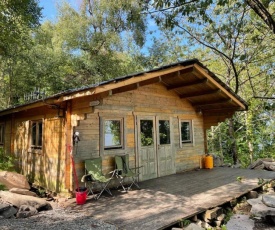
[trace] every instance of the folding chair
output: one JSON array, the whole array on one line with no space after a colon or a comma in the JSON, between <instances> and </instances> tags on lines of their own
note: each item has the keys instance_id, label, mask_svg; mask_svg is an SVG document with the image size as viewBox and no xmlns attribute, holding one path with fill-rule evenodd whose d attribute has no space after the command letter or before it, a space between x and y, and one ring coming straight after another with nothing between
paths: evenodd
<instances>
[{"instance_id":1,"label":"folding chair","mask_svg":"<svg viewBox=\"0 0 275 230\"><path fill-rule=\"evenodd\" d=\"M96 159L85 160L85 169L87 173L88 174L83 176L87 176L90 175L91 177L91 183L88 184L92 185L89 187L89 193L90 191L93 195L94 194L92 190L93 184L93 183L97 183L100 185L101 189L100 193L96 196L95 195L95 199L99 199L102 193L105 191L108 192L112 197L112 194L108 186L110 182L113 178L113 175L109 178L105 177L106 176L102 174L102 159L100 158L94 158ZM113 173L114 175L114 172L112 172Z\"/></svg>"},{"instance_id":2,"label":"folding chair","mask_svg":"<svg viewBox=\"0 0 275 230\"><path fill-rule=\"evenodd\" d=\"M139 172L136 171L143 166L129 169L129 155L127 154L125 155L119 155L115 156L115 168L116 176L119 180L120 183L122 187L125 192L129 191L134 184L138 189L140 189L140 188L137 182L137 179L139 175ZM125 181L123 181L127 178L131 178L131 182L130 186L126 189L124 185L125 183ZM132 171L134 170L135 172Z\"/></svg>"}]
</instances>

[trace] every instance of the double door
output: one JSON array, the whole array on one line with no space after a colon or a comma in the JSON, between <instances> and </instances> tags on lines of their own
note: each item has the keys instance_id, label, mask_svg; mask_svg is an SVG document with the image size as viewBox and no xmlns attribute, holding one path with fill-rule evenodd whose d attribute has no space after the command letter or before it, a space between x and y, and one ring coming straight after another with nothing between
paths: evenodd
<instances>
[{"instance_id":1,"label":"double door","mask_svg":"<svg viewBox=\"0 0 275 230\"><path fill-rule=\"evenodd\" d=\"M175 173L174 154L172 146L172 119L168 118L164 118L155 116L147 116L145 117L137 117L137 123L138 159L139 165L142 166L141 171L140 180L146 180L171 174Z\"/></svg>"}]
</instances>

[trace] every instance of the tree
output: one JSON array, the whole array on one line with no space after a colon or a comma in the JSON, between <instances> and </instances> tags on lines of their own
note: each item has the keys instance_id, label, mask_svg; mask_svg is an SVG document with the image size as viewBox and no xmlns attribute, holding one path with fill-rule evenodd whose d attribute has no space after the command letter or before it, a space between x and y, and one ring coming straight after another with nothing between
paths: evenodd
<instances>
[{"instance_id":1,"label":"tree","mask_svg":"<svg viewBox=\"0 0 275 230\"><path fill-rule=\"evenodd\" d=\"M133 45L142 46L145 38L146 20L144 15L139 14L140 7L133 1L119 1L115 3L112 1L100 0L102 1L84 1L79 10L75 9L66 3L62 3L59 7L59 13L57 22L45 22L38 28L27 29L22 31L16 47L11 44L9 55L2 56L0 75L2 81L0 87L3 93L1 99L3 108L25 102L24 95L38 89L47 95L51 95L58 92L74 88L85 86L127 74L136 70L140 70L141 66L135 63L139 57L130 55L127 51L129 42Z\"/></svg>"},{"instance_id":2,"label":"tree","mask_svg":"<svg viewBox=\"0 0 275 230\"><path fill-rule=\"evenodd\" d=\"M39 24L39 20L41 16L41 9L38 5L38 2L35 0L25 0L21 1L9 0L2 0L0 3L0 28L1 32L0 37L0 55L7 55L10 53L9 48L14 45L18 43L25 35L25 31L28 29L37 27Z\"/></svg>"},{"instance_id":3,"label":"tree","mask_svg":"<svg viewBox=\"0 0 275 230\"><path fill-rule=\"evenodd\" d=\"M204 63L227 83L230 87L235 89L235 93L241 95L251 104L253 98L274 98L274 86L275 82L274 73L274 58L275 60L274 34L263 26L263 22L248 11L248 5L236 2L232 2L223 6L213 5L209 6L207 10L202 15L198 8L199 18L190 13L183 14L183 11L178 10L178 13L170 4L170 12L156 11L154 17L159 24L171 29L171 33L182 35L182 39L187 39L191 49L196 49L194 53L201 54L197 52L198 48L202 50L206 53ZM249 146L254 145L252 137L245 132L259 117L257 116L247 120L243 113L242 115L237 115L227 123L226 129L220 130L210 133L216 139L221 132L227 132L224 136L227 141L222 141L218 138L218 143L227 143L226 148L221 152L229 154L237 163L237 158L241 159L245 159L244 155L239 156L238 151L243 154L248 152ZM266 113L263 107L252 107L248 113L256 113L260 116ZM262 128L258 126L257 130L262 130L258 135L263 135L264 127L270 122L267 120L261 124ZM236 145L236 140L245 143L246 148ZM259 151L256 147L257 151L251 153L253 157L258 155ZM193 57L202 58L197 55ZM256 131L252 133L256 136ZM268 144L265 142L264 147ZM270 145L274 146L274 142ZM243 122L241 125L239 121Z\"/></svg>"},{"instance_id":4,"label":"tree","mask_svg":"<svg viewBox=\"0 0 275 230\"><path fill-rule=\"evenodd\" d=\"M213 5L213 0L155 0L151 2L145 1L145 8L148 10L151 6L155 9L149 12L150 13L161 12L165 14L166 19L167 23L173 26L175 17L176 17L180 14L186 16L187 16L187 20L191 22L196 20L198 14L205 22L212 22L211 16L207 15L208 8ZM270 0L265 0L262 2L259 0L246 0L245 3L247 5L252 9L254 13L260 17L268 28L275 34L275 28L274 5L274 1ZM219 0L214 2L215 6L222 7L233 2L226 0ZM244 3L241 1L235 1L234 4L242 5Z\"/></svg>"},{"instance_id":5,"label":"tree","mask_svg":"<svg viewBox=\"0 0 275 230\"><path fill-rule=\"evenodd\" d=\"M139 5L134 0L128 1L112 1L103 0L99 1L84 1L79 11L74 9L67 4L64 4L59 7L59 14L58 21L56 25L56 30L58 31L61 41L63 41L64 47L70 53L84 57L83 61L79 62L81 66L81 71L76 73L75 78L81 74L85 84L89 84L98 82L126 74L128 73L122 61L125 59L123 54L125 44L122 38L127 34L131 34L134 42L140 46L144 44L146 25L145 21L146 17L139 13L141 9Z\"/></svg>"}]
</instances>

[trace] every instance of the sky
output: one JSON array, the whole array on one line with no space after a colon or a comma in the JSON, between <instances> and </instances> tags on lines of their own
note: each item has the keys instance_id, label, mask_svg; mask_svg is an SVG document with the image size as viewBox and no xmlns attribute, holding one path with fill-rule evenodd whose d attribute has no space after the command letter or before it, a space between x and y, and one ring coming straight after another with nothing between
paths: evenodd
<instances>
[{"instance_id":1,"label":"sky","mask_svg":"<svg viewBox=\"0 0 275 230\"><path fill-rule=\"evenodd\" d=\"M57 6L59 2L62 2L62 0L39 0L39 6L43 8L42 11L43 18L42 18L41 22L48 20L53 21L57 20L56 19L57 11ZM76 7L80 4L81 0L65 0L65 2L69 2L72 6Z\"/></svg>"}]
</instances>

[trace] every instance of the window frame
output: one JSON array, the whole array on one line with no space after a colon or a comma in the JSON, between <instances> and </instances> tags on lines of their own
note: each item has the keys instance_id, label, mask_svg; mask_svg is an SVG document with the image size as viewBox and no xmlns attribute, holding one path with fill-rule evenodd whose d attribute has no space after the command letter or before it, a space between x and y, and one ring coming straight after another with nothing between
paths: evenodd
<instances>
[{"instance_id":1,"label":"window frame","mask_svg":"<svg viewBox=\"0 0 275 230\"><path fill-rule=\"evenodd\" d=\"M30 144L30 148L31 152L41 152L43 147L43 136L44 128L43 119L39 119L37 120L31 120L30 123L30 138L29 142ZM33 124L36 124L36 135L35 144L33 144ZM39 140L41 139L41 145L39 145ZM41 127L41 131L40 128L40 126ZM41 134L41 138L40 137ZM41 126L40 125L41 123Z\"/></svg>"},{"instance_id":2,"label":"window frame","mask_svg":"<svg viewBox=\"0 0 275 230\"><path fill-rule=\"evenodd\" d=\"M183 119L179 119L179 125L180 141L180 147L183 147L183 145L193 145L194 147L194 131L193 126L194 128L193 120ZM189 127L190 133L190 140L182 140L182 125L183 121L184 123L188 123L190 128Z\"/></svg>"},{"instance_id":3,"label":"window frame","mask_svg":"<svg viewBox=\"0 0 275 230\"><path fill-rule=\"evenodd\" d=\"M3 146L4 145L5 137L5 124L4 123L0 123L0 146Z\"/></svg>"},{"instance_id":4,"label":"window frame","mask_svg":"<svg viewBox=\"0 0 275 230\"><path fill-rule=\"evenodd\" d=\"M124 145L123 136L124 138L124 133L123 126L124 126L123 122L123 118L111 118L109 119L104 119L103 124L103 146L104 150L115 149L122 149ZM114 145L108 146L104 145L106 144L105 141L106 140L105 137L106 133L105 132L105 122L108 121L119 121L120 123L120 144L118 145Z\"/></svg>"},{"instance_id":5,"label":"window frame","mask_svg":"<svg viewBox=\"0 0 275 230\"><path fill-rule=\"evenodd\" d=\"M126 116L121 115L105 114L99 114L100 125L99 126L99 155L103 156L104 155L122 154L126 154L125 153L127 147L126 142L127 135L126 131L126 127L127 121ZM121 147L113 148L106 148L105 150L105 134L104 136L105 130L105 120L120 120L121 122L121 128L120 126L121 134Z\"/></svg>"}]
</instances>

